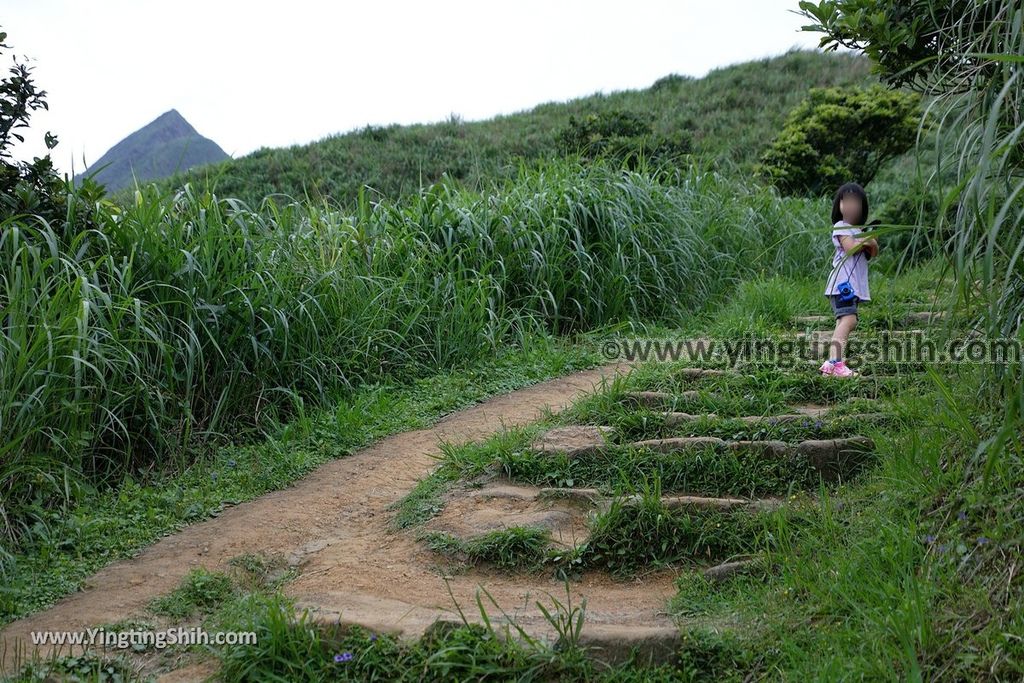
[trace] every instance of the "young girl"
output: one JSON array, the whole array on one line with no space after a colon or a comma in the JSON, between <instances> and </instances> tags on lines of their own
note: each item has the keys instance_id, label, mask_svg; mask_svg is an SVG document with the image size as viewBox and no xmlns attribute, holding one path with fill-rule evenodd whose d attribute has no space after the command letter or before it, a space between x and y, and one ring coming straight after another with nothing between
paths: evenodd
<instances>
[{"instance_id":1,"label":"young girl","mask_svg":"<svg viewBox=\"0 0 1024 683\"><path fill-rule=\"evenodd\" d=\"M843 353L849 334L857 325L857 306L859 302L870 300L867 261L879 251L875 238L857 238L868 218L868 200L865 192L859 184L851 182L841 186L835 196L832 211L833 228L832 241L835 247L831 270L824 293L829 299L836 318L836 324L829 347L831 357L820 366L821 374L843 377L857 376L857 372L850 369L843 360ZM841 292L847 282L852 288L852 299L843 300Z\"/></svg>"}]
</instances>

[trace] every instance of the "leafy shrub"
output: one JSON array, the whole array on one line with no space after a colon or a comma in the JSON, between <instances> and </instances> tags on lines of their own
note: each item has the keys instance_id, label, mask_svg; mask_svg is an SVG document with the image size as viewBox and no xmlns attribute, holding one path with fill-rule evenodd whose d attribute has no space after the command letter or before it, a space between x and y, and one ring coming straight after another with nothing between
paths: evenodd
<instances>
[{"instance_id":1,"label":"leafy shrub","mask_svg":"<svg viewBox=\"0 0 1024 683\"><path fill-rule=\"evenodd\" d=\"M651 92L657 92L663 90L677 91L681 84L689 80L693 80L692 77L682 75L673 73L660 78L651 85Z\"/></svg>"},{"instance_id":2,"label":"leafy shrub","mask_svg":"<svg viewBox=\"0 0 1024 683\"><path fill-rule=\"evenodd\" d=\"M7 77L0 81L0 203L4 214L30 212L57 215L61 182L55 172L49 154L30 163L13 160L11 148L15 141L24 142L25 137L16 131L26 127L33 111L49 108L45 98L46 92L37 88L31 76L31 69L15 59ZM58 141L56 136L47 131L44 136L44 142L48 150L54 148ZM0 51L11 48L4 43L8 35L4 32L0 32Z\"/></svg>"},{"instance_id":3,"label":"leafy shrub","mask_svg":"<svg viewBox=\"0 0 1024 683\"><path fill-rule=\"evenodd\" d=\"M686 131L678 130L666 135L654 133L650 115L643 115L621 110L611 110L593 114L589 114L581 119L571 116L568 125L556 134L556 145L562 154L579 154L584 161L603 157L626 163L631 170L637 168L641 157L656 161L666 161L690 152L692 147L691 135Z\"/></svg>"},{"instance_id":4,"label":"leafy shrub","mask_svg":"<svg viewBox=\"0 0 1024 683\"><path fill-rule=\"evenodd\" d=\"M795 195L805 194L816 195L827 194L845 182L854 181L866 186L886 161L907 151L913 145L921 115L919 95L892 91L877 85L866 89L812 88L807 98L790 112L783 129L761 157L755 173L773 184L784 194Z\"/></svg>"},{"instance_id":5,"label":"leafy shrub","mask_svg":"<svg viewBox=\"0 0 1024 683\"><path fill-rule=\"evenodd\" d=\"M8 76L0 81L0 220L20 214L32 214L51 222L71 218L70 226L77 228L90 226L91 206L104 195L103 187L90 180L83 181L81 190L77 195L67 193L68 182L57 174L49 154L36 158L29 162L15 160L11 149L15 142L24 142L25 137L18 131L28 126L33 111L47 108L46 91L38 89L32 78L31 69L15 59ZM45 132L43 141L48 151L58 145L58 137L51 132ZM8 34L0 30L0 52L11 47L4 43Z\"/></svg>"},{"instance_id":6,"label":"leafy shrub","mask_svg":"<svg viewBox=\"0 0 1024 683\"><path fill-rule=\"evenodd\" d=\"M956 204L951 205L944 220L940 220L941 199L935 191L931 190L915 180L905 191L891 198L882 205L878 215L882 223L903 226L917 226L896 230L885 237L885 248L901 255L905 262L911 263L929 258L943 251L943 244L953 236L948 226L956 211Z\"/></svg>"}]
</instances>

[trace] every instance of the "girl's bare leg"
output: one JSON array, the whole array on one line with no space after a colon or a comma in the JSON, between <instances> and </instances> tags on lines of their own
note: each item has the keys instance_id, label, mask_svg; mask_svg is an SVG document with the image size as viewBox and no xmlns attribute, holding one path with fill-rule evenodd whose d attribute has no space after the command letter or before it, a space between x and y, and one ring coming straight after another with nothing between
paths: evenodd
<instances>
[{"instance_id":1,"label":"girl's bare leg","mask_svg":"<svg viewBox=\"0 0 1024 683\"><path fill-rule=\"evenodd\" d=\"M849 314L839 317L837 320L835 329L829 346L830 354L830 358L842 360L844 355L846 343L850 333L857 325L857 314Z\"/></svg>"}]
</instances>

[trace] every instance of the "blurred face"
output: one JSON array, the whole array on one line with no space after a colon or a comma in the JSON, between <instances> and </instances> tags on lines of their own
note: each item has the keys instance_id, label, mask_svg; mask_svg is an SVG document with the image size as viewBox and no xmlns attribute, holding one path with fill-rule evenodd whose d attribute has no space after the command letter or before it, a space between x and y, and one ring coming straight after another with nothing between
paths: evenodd
<instances>
[{"instance_id":1,"label":"blurred face","mask_svg":"<svg viewBox=\"0 0 1024 683\"><path fill-rule=\"evenodd\" d=\"M861 218L863 209L860 197L854 194L845 194L840 199L840 211L845 221L852 224L858 224Z\"/></svg>"}]
</instances>

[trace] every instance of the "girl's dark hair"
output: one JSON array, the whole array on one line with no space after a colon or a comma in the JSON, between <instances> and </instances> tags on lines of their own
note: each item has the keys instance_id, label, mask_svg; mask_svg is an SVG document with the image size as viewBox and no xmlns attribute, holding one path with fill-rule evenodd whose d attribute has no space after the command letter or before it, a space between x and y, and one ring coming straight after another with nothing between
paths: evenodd
<instances>
[{"instance_id":1,"label":"girl's dark hair","mask_svg":"<svg viewBox=\"0 0 1024 683\"><path fill-rule=\"evenodd\" d=\"M842 197L847 194L853 194L857 196L861 199L863 211L859 221L851 224L858 225L864 225L867 221L869 209L868 199L864 190L860 185L854 182L849 182L842 185L835 194L832 210L832 219L833 225L843 219L840 209L840 201Z\"/></svg>"}]
</instances>

